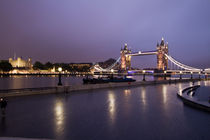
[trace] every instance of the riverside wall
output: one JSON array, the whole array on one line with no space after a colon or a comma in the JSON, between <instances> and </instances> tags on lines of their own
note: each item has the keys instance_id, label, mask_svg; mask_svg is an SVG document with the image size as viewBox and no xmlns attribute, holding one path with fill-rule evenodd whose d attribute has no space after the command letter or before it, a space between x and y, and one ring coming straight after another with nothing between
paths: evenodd
<instances>
[{"instance_id":1,"label":"riverside wall","mask_svg":"<svg viewBox=\"0 0 210 140\"><path fill-rule=\"evenodd\" d=\"M149 81L143 81L131 82L113 83L95 84L74 85L66 86L47 87L33 88L14 89L0 90L0 97L8 97L17 96L36 95L46 94L65 93L72 93L76 91L94 90L97 89L113 88L126 87L144 86L147 85L164 84L168 84L186 82L194 82L203 80L205 79L177 79L175 80L167 80ZM206 79L204 80L208 80L210 79Z\"/></svg>"}]
</instances>

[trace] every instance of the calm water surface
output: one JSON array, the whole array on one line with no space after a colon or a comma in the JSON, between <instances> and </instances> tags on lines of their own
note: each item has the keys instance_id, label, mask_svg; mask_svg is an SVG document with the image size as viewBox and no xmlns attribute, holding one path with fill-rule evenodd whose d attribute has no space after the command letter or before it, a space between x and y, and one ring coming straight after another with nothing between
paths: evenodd
<instances>
[{"instance_id":1,"label":"calm water surface","mask_svg":"<svg viewBox=\"0 0 210 140\"><path fill-rule=\"evenodd\" d=\"M89 91L76 92L69 94L63 94L41 95L9 98L8 106L5 119L0 119L0 136L28 137L29 138L47 138L71 140L114 140L118 139L123 140L137 139L148 140L175 140L179 139L184 140L188 139L193 140L210 140L210 114L184 105L181 100L177 97L176 93L180 90L193 84L191 83L183 83L181 84L168 84L127 88L123 88L105 89ZM210 82L196 82L196 84L206 85L210 85Z\"/></svg>"}]
</instances>

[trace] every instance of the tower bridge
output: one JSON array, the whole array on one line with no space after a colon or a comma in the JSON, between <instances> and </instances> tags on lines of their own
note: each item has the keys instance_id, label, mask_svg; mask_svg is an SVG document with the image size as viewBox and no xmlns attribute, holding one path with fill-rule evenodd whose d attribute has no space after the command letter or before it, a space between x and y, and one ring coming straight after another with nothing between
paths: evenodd
<instances>
[{"instance_id":1,"label":"tower bridge","mask_svg":"<svg viewBox=\"0 0 210 140\"><path fill-rule=\"evenodd\" d=\"M107 68L105 69L101 68L99 65L95 65L94 68L96 71L101 72L99 71L110 72L117 64L120 65L120 70L122 71L126 71L131 70L131 58L137 56L152 55L156 55L157 59L157 64L156 68L160 71L165 71L176 72L178 71L193 72L199 73L204 72L210 72L210 68L204 69L195 68L184 64L176 60L171 56L170 57L169 52L168 43L165 43L163 37L160 43L161 44L157 43L156 50L150 51L144 51L132 52L131 49L129 49L127 44L125 44L124 48L121 48L120 55L120 56L117 60L117 61Z\"/></svg>"},{"instance_id":2,"label":"tower bridge","mask_svg":"<svg viewBox=\"0 0 210 140\"><path fill-rule=\"evenodd\" d=\"M168 56L168 43L164 43L164 39L162 37L161 44L157 43L157 50L153 51L146 51L140 52L142 51L131 53L131 50L129 50L126 43L124 49L121 49L121 67L120 65L121 70L130 70L131 68L131 56L135 56L152 55L157 55L157 69L160 70L167 70L168 68L168 64L167 57L164 55L167 54Z\"/></svg>"}]
</instances>

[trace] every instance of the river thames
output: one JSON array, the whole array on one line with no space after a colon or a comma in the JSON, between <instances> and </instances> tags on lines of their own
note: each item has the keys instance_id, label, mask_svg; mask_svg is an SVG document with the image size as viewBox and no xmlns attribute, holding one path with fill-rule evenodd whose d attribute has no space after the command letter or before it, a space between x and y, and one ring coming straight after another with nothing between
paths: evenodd
<instances>
[{"instance_id":1,"label":"river thames","mask_svg":"<svg viewBox=\"0 0 210 140\"><path fill-rule=\"evenodd\" d=\"M73 140L102 140L113 140L117 139L124 140L131 139L154 140L175 140L179 139L184 140L188 139L193 140L210 140L210 114L187 106L175 95L180 90L193 84L189 83L165 84L135 87L129 88L120 88L104 89L88 91L74 92L67 94L61 94L39 95L8 98L8 105L5 119L1 118L0 123L0 136L38 138L43 138ZM57 78L42 82L35 76L32 84L36 85L51 86L57 82ZM1 89L8 88L14 88L14 84L9 80L4 80L5 82L1 79ZM196 82L195 85L199 84L210 86L210 81L202 81L200 82ZM78 77L75 81L81 82L82 77ZM18 83L16 83L19 79L16 80L15 84L22 84L20 78ZM20 88L22 85L16 85L16 88ZM25 84L27 85L27 80Z\"/></svg>"}]
</instances>

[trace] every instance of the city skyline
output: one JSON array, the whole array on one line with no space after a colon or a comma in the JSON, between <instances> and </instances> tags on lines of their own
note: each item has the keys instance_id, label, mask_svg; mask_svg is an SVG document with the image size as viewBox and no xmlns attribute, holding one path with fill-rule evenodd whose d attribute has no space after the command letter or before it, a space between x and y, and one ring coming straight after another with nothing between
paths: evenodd
<instances>
[{"instance_id":1,"label":"city skyline","mask_svg":"<svg viewBox=\"0 0 210 140\"><path fill-rule=\"evenodd\" d=\"M34 60L45 62L49 61L56 62L93 62L104 61L110 58L117 59L120 55L120 50L126 42L133 51L148 51L156 49L156 44L161 41L161 37L165 37L165 41L169 42L169 54L178 60L191 66L202 68L210 67L209 59L210 41L209 39L210 33L208 13L210 12L210 2L206 0L202 1L194 0L181 1L181 0L170 2L164 0L154 1L156 0L144 1L146 0L128 2L119 0L113 1L61 1L48 0L44 1L27 1L23 0L19 1L0 1L0 18L1 22L0 27L0 33L1 59L7 59L13 56L15 52L17 56L22 56L26 58L30 57ZM143 56L139 57L132 57L132 66L143 67L147 66L152 67L156 66L156 56Z\"/></svg>"}]
</instances>

